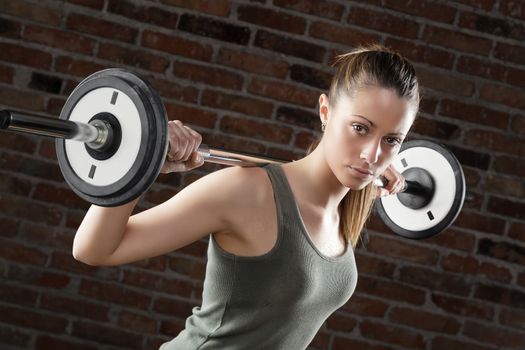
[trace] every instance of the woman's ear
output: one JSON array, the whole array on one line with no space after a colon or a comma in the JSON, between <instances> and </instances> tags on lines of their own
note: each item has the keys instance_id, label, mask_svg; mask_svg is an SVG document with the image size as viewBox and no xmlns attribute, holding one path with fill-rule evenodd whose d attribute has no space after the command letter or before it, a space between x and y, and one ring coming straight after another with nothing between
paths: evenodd
<instances>
[{"instance_id":1,"label":"woman's ear","mask_svg":"<svg viewBox=\"0 0 525 350\"><path fill-rule=\"evenodd\" d=\"M322 123L326 123L328 119L329 104L329 100L327 95L325 94L321 94L319 98L319 115Z\"/></svg>"}]
</instances>

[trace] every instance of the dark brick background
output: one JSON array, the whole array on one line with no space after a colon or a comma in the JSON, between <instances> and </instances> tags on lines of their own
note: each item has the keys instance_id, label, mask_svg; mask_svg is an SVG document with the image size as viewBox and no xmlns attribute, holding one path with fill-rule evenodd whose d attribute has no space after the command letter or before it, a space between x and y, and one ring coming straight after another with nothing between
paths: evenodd
<instances>
[{"instance_id":1,"label":"dark brick background","mask_svg":"<svg viewBox=\"0 0 525 350\"><path fill-rule=\"evenodd\" d=\"M333 56L362 43L377 41L402 51L415 63L423 88L422 110L411 137L431 139L451 147L463 165L469 190L473 195L452 227L435 238L415 242L396 237L375 217L370 221L366 244L357 250L359 281L355 296L325 323L312 345L311 349L459 349L463 350L524 349L525 338L525 2L508 0L417 1L401 0L350 1L336 0L194 0L41 0L1 0L0 5L0 106L56 117L72 88L90 73L108 67L127 67L145 76L162 96L171 119L177 118L197 129L210 145L288 159L299 158L320 129L315 107L318 95L328 86ZM0 348L10 349L154 349L180 331L192 307L199 304L205 265L206 239L168 255L120 267L95 268L76 262L71 255L72 238L88 206L66 187L56 162L54 144L51 139L1 132L0 137ZM162 175L142 199L138 211L158 204L201 175L218 168L208 165L192 173Z\"/></svg>"}]
</instances>

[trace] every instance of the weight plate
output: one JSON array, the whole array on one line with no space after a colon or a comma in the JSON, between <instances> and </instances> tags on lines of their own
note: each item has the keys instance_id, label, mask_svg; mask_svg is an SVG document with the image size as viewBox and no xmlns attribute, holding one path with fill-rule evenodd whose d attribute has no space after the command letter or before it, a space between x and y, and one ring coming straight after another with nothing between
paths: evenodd
<instances>
[{"instance_id":1,"label":"weight plate","mask_svg":"<svg viewBox=\"0 0 525 350\"><path fill-rule=\"evenodd\" d=\"M94 116L101 113L110 113L120 124L121 132L120 145L113 155L107 159L99 160L89 154L84 143L71 140L56 139L58 161L67 183L82 198L94 204L102 206L116 206L124 204L138 197L148 189L158 176L167 151L167 118L165 109L159 96L144 79L128 71L120 69L107 69L95 73L83 80L74 90L63 107L60 118L87 123Z\"/></svg>"},{"instance_id":2,"label":"weight plate","mask_svg":"<svg viewBox=\"0 0 525 350\"><path fill-rule=\"evenodd\" d=\"M392 164L395 169L401 174L411 168L421 168L427 171L434 181L434 193L428 204L418 209L412 209L404 205L399 199L399 195L385 196L376 201L376 210L383 221L393 232L404 237L415 239L421 239L429 237L441 232L450 226L460 213L464 201L466 188L464 175L461 165L451 151L439 144L424 140L417 140L404 143Z\"/></svg>"}]
</instances>

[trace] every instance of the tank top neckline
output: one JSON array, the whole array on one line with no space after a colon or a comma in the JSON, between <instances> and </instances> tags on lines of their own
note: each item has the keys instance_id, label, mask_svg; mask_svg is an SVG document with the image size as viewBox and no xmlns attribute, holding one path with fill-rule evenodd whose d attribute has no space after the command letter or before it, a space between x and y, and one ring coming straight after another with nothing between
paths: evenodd
<instances>
[{"instance_id":1,"label":"tank top neckline","mask_svg":"<svg viewBox=\"0 0 525 350\"><path fill-rule=\"evenodd\" d=\"M326 255L320 251L314 243L306 226L302 216L297 202L294 195L287 177L285 173L280 164L269 164L269 168L270 167L274 168L280 177L282 178L285 189L287 191L293 205L292 206L294 209L295 214L299 219L300 224L300 228L302 232L309 244L316 253L322 258L328 261L333 262L337 262L343 260L349 253L352 249L348 241L345 241L345 247L344 251L340 255L334 256L330 256Z\"/></svg>"}]
</instances>

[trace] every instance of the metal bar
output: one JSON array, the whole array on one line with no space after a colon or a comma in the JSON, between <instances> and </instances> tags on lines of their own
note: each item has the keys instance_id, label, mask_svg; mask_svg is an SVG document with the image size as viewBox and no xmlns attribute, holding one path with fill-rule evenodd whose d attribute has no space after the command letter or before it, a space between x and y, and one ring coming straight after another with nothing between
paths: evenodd
<instances>
[{"instance_id":1,"label":"metal bar","mask_svg":"<svg viewBox=\"0 0 525 350\"><path fill-rule=\"evenodd\" d=\"M3 129L57 138L70 139L88 143L96 141L100 133L96 127L89 124L54 118L6 110L0 111L0 128Z\"/></svg>"}]
</instances>

